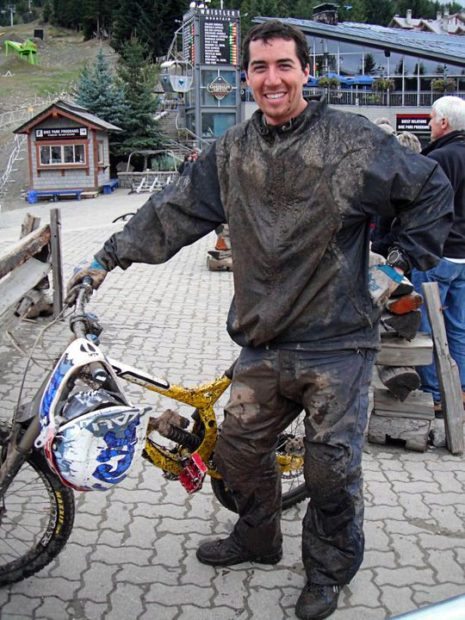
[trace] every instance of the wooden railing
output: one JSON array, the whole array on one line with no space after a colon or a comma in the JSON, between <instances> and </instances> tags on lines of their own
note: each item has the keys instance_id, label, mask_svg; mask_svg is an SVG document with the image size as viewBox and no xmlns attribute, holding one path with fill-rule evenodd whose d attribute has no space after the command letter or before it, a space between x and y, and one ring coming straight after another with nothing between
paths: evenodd
<instances>
[{"instance_id":1,"label":"wooden railing","mask_svg":"<svg viewBox=\"0 0 465 620\"><path fill-rule=\"evenodd\" d=\"M40 219L28 215L23 225L21 239L15 244L0 254L0 323L4 320L10 310L24 298L28 296L32 306L34 302L34 295L29 295L40 282L52 271L53 287L53 315L57 317L63 307L63 288L61 242L61 217L58 209L51 209L50 214L50 223L40 227ZM27 312L27 307L23 306L23 311Z\"/></svg>"}]
</instances>

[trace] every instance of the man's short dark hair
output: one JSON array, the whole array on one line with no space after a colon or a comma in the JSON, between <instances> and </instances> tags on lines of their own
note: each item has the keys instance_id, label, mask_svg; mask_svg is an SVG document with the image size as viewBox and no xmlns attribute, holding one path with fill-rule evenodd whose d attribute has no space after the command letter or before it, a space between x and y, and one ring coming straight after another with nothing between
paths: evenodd
<instances>
[{"instance_id":1,"label":"man's short dark hair","mask_svg":"<svg viewBox=\"0 0 465 620\"><path fill-rule=\"evenodd\" d=\"M294 40L296 47L296 53L303 70L310 64L310 59L307 42L305 36L302 31L290 25L277 20L269 20L254 27L249 31L244 40L242 50L243 54L242 61L243 69L247 72L250 59L250 42L262 39L265 43L272 39L279 38L287 40Z\"/></svg>"}]
</instances>

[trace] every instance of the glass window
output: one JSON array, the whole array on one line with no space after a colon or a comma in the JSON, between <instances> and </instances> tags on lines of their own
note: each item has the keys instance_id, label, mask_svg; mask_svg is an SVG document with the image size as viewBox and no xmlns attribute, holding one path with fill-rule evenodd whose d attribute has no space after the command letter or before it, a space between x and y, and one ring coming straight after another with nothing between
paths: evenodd
<instances>
[{"instance_id":1,"label":"glass window","mask_svg":"<svg viewBox=\"0 0 465 620\"><path fill-rule=\"evenodd\" d=\"M62 147L60 146L52 146L51 149L51 163L54 164L60 164L62 161Z\"/></svg>"},{"instance_id":2,"label":"glass window","mask_svg":"<svg viewBox=\"0 0 465 620\"><path fill-rule=\"evenodd\" d=\"M221 136L226 130L234 125L236 121L236 117L235 113L202 113L202 138L215 138Z\"/></svg>"},{"instance_id":3,"label":"glass window","mask_svg":"<svg viewBox=\"0 0 465 620\"><path fill-rule=\"evenodd\" d=\"M76 163L83 163L85 162L84 151L84 145L74 145L75 156L74 161Z\"/></svg>"},{"instance_id":4,"label":"glass window","mask_svg":"<svg viewBox=\"0 0 465 620\"><path fill-rule=\"evenodd\" d=\"M69 165L85 163L85 145L81 144L67 144L65 145L46 145L40 146L39 155L40 165L46 166L51 165L58 165L62 164Z\"/></svg>"},{"instance_id":5,"label":"glass window","mask_svg":"<svg viewBox=\"0 0 465 620\"><path fill-rule=\"evenodd\" d=\"M64 146L64 163L74 163L74 149L73 145L69 145L71 146Z\"/></svg>"},{"instance_id":6,"label":"glass window","mask_svg":"<svg viewBox=\"0 0 465 620\"><path fill-rule=\"evenodd\" d=\"M219 107L236 105L236 72L230 70L208 69L201 72L201 102L203 106ZM209 92L208 88L218 82L220 79L226 88L226 83L230 85L231 91L220 98L216 97Z\"/></svg>"},{"instance_id":7,"label":"glass window","mask_svg":"<svg viewBox=\"0 0 465 620\"><path fill-rule=\"evenodd\" d=\"M41 146L40 149L40 164L45 165L51 164L50 163L50 147L48 146Z\"/></svg>"},{"instance_id":8,"label":"glass window","mask_svg":"<svg viewBox=\"0 0 465 620\"><path fill-rule=\"evenodd\" d=\"M103 164L104 162L104 143L101 141L99 141L98 144L98 162L99 164ZM80 146L82 145L77 145Z\"/></svg>"}]
</instances>

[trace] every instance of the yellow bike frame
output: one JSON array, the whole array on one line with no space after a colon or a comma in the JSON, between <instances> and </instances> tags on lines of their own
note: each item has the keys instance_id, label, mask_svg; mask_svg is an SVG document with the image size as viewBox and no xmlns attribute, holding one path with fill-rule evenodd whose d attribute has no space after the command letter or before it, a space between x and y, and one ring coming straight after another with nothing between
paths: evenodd
<instances>
[{"instance_id":1,"label":"yellow bike frame","mask_svg":"<svg viewBox=\"0 0 465 620\"><path fill-rule=\"evenodd\" d=\"M231 383L231 379L224 375L210 382L190 388L178 385L171 385L165 381L151 376L138 369L122 364L111 359L110 363L118 376L132 383L171 399L191 406L196 410L204 430L202 441L196 451L207 466L207 474L216 479L222 478L212 462L212 456L216 445L218 433L217 417L214 408L215 404ZM185 458L191 456L189 450L180 446L178 450L172 451L156 443L148 436L145 443L144 455L152 464L166 472L178 476L184 467L183 462ZM289 473L303 468L304 457L299 454L284 454L277 454L277 463L282 473Z\"/></svg>"}]
</instances>

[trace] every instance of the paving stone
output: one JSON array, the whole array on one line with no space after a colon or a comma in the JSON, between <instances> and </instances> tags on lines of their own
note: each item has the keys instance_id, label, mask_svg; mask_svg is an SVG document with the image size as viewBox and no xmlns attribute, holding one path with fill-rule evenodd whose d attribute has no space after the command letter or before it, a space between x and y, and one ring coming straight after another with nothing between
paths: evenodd
<instances>
[{"instance_id":1,"label":"paving stone","mask_svg":"<svg viewBox=\"0 0 465 620\"><path fill-rule=\"evenodd\" d=\"M185 588L180 588L177 586L169 586L165 584L153 583L149 588L146 594L146 602L155 602L169 606L176 605L190 604L194 601L199 608L210 608L210 600L213 596L213 592L210 587L200 587L191 583Z\"/></svg>"},{"instance_id":2,"label":"paving stone","mask_svg":"<svg viewBox=\"0 0 465 620\"><path fill-rule=\"evenodd\" d=\"M144 610L142 599L144 593L143 589L131 584L120 582L117 588L111 595L109 601L112 610L117 610L118 614L129 619L130 618L137 618Z\"/></svg>"},{"instance_id":3,"label":"paving stone","mask_svg":"<svg viewBox=\"0 0 465 620\"><path fill-rule=\"evenodd\" d=\"M418 607L424 607L436 603L458 596L463 596L464 592L463 583L460 585L448 582L443 584L431 586L427 588L420 585L415 585L412 587L413 591L413 599ZM457 620L461 620L459 615ZM443 620L442 618L437 620Z\"/></svg>"},{"instance_id":4,"label":"paving stone","mask_svg":"<svg viewBox=\"0 0 465 620\"><path fill-rule=\"evenodd\" d=\"M427 557L428 564L432 566L436 574L436 579L438 583L450 582L452 584L465 584L465 566L457 561L455 550L443 550L440 551L436 550L429 550Z\"/></svg>"},{"instance_id":5,"label":"paving stone","mask_svg":"<svg viewBox=\"0 0 465 620\"><path fill-rule=\"evenodd\" d=\"M398 565L401 567L408 567L413 566L419 568L425 567L425 554L419 546L416 537L410 537L398 534L391 536L391 547L396 554Z\"/></svg>"},{"instance_id":6,"label":"paving stone","mask_svg":"<svg viewBox=\"0 0 465 620\"><path fill-rule=\"evenodd\" d=\"M283 513L284 559L274 567L250 563L230 568L213 568L199 564L194 553L202 540L226 536L232 529L237 517L218 503L207 481L201 491L190 498L177 482L169 482L148 461L141 461L128 478L111 492L76 494L76 519L72 537L58 558L36 576L0 590L0 616L2 620L61 620L65 618L80 620L201 620L274 620L295 619L294 606L306 579L300 556L302 518L305 512L305 503ZM382 620L463 593L465 557L465 470L462 458L454 457L445 448L416 453L397 447L368 445L363 454L366 508L366 555L360 571L341 594L340 609L331 617L335 620ZM168 264L157 266L136 265L124 272L118 269L111 273L89 306L103 323L102 348L106 353L170 381L192 386L220 375L236 358L239 350L226 333L225 320L233 289L232 274L208 272L204 259L215 238L213 234L177 254ZM79 260L87 260L118 226L110 224L113 216L138 207L147 198L119 192L77 205L63 205L63 242L65 278ZM18 399L19 379L26 362L0 332L0 362L3 374L0 389L0 419L8 419ZM65 322L49 330L37 355L49 366L70 339ZM134 385L124 384L132 402L151 404L153 416L176 403ZM15 338L29 344L45 321L15 327ZM26 382L25 397L31 398L40 383L45 369L33 367ZM16 238L24 213L17 213L17 230L0 228L0 243ZM223 419L221 407L228 401L225 393L218 406L218 419ZM191 415L190 407L175 406L184 415ZM35 212L44 215L44 206L29 205Z\"/></svg>"},{"instance_id":7,"label":"paving stone","mask_svg":"<svg viewBox=\"0 0 465 620\"><path fill-rule=\"evenodd\" d=\"M411 588L408 586L400 586L384 585L381 589L380 603L385 609L390 611L385 615L388 617L401 614L416 609L416 606L412 599L413 595Z\"/></svg>"},{"instance_id":8,"label":"paving stone","mask_svg":"<svg viewBox=\"0 0 465 620\"><path fill-rule=\"evenodd\" d=\"M405 509L405 517L408 519L422 519L426 520L431 519L430 510L426 502L424 502L421 495L415 493L412 488L409 492L402 492L397 494L399 504Z\"/></svg>"},{"instance_id":9,"label":"paving stone","mask_svg":"<svg viewBox=\"0 0 465 620\"><path fill-rule=\"evenodd\" d=\"M431 585L435 584L435 578L433 570L430 568L399 567L395 569L391 569L380 567L376 569L375 581L379 586L389 585L402 587L401 586L405 585L407 576L409 580L415 583Z\"/></svg>"}]
</instances>

